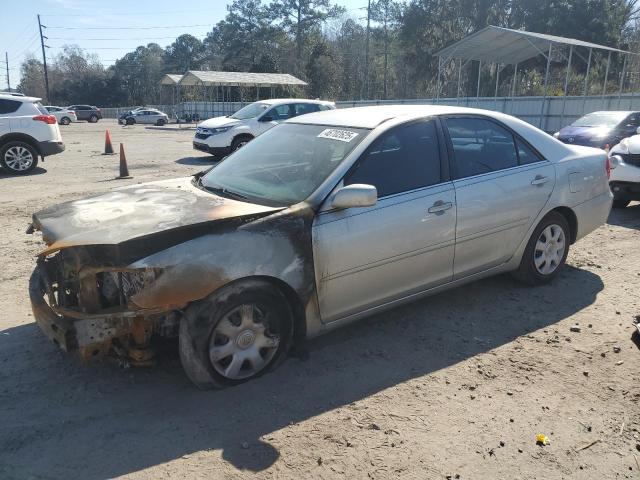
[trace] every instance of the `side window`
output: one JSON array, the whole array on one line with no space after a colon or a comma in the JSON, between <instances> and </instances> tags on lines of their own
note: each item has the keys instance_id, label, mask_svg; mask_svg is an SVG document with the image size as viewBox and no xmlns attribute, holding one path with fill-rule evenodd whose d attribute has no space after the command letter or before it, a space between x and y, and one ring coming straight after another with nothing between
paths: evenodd
<instances>
[{"instance_id":1,"label":"side window","mask_svg":"<svg viewBox=\"0 0 640 480\"><path fill-rule=\"evenodd\" d=\"M441 179L440 156L435 121L422 121L397 127L385 133L373 143L358 161L355 167L345 178L345 185L355 184L359 183L372 185L377 188L379 197L400 193L440 183Z\"/></svg>"},{"instance_id":2,"label":"side window","mask_svg":"<svg viewBox=\"0 0 640 480\"><path fill-rule=\"evenodd\" d=\"M6 114L13 113L17 111L21 105L22 102L11 100L5 99L1 99L0 102L0 114Z\"/></svg>"},{"instance_id":3,"label":"side window","mask_svg":"<svg viewBox=\"0 0 640 480\"><path fill-rule=\"evenodd\" d=\"M310 104L301 103L297 104L294 104L295 112L295 116L303 115L305 114L319 111L319 105L315 104Z\"/></svg>"},{"instance_id":4,"label":"side window","mask_svg":"<svg viewBox=\"0 0 640 480\"><path fill-rule=\"evenodd\" d=\"M320 111L322 111L331 110L335 108L329 105L323 104L319 104L321 105L318 105Z\"/></svg>"},{"instance_id":5,"label":"side window","mask_svg":"<svg viewBox=\"0 0 640 480\"><path fill-rule=\"evenodd\" d=\"M520 165L524 165L533 163L538 162L544 160L538 154L529 147L521 140L516 138L516 144L518 153L519 163Z\"/></svg>"},{"instance_id":6,"label":"side window","mask_svg":"<svg viewBox=\"0 0 640 480\"><path fill-rule=\"evenodd\" d=\"M294 116L295 116L295 110L293 104L288 104L284 105L280 105L272 108L269 114L274 120L285 120Z\"/></svg>"},{"instance_id":7,"label":"side window","mask_svg":"<svg viewBox=\"0 0 640 480\"><path fill-rule=\"evenodd\" d=\"M447 118L446 123L453 147L457 178L464 178L518 166L518 155L515 147L513 135L506 129L489 120L477 118Z\"/></svg>"}]
</instances>

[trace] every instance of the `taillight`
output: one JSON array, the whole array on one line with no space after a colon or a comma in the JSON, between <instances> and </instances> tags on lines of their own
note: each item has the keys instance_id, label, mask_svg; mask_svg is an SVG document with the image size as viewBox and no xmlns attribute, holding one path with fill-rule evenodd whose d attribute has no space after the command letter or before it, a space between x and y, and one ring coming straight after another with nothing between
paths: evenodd
<instances>
[{"instance_id":1,"label":"taillight","mask_svg":"<svg viewBox=\"0 0 640 480\"><path fill-rule=\"evenodd\" d=\"M39 121L43 122L47 124L56 124L57 120L55 116L53 115L38 115L31 118L35 121Z\"/></svg>"},{"instance_id":2,"label":"taillight","mask_svg":"<svg viewBox=\"0 0 640 480\"><path fill-rule=\"evenodd\" d=\"M605 169L607 176L608 179L610 179L611 175L611 162L609 156L607 156L605 160Z\"/></svg>"}]
</instances>

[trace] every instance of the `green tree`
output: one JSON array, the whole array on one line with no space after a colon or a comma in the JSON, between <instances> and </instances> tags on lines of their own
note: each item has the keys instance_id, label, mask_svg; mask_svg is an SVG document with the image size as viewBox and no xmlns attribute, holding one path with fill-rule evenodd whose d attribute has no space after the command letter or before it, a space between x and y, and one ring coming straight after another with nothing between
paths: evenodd
<instances>
[{"instance_id":1,"label":"green tree","mask_svg":"<svg viewBox=\"0 0 640 480\"><path fill-rule=\"evenodd\" d=\"M199 68L203 59L204 49L203 43L197 38L189 34L183 34L176 39L171 45L167 47L164 56L165 63L173 72L177 72L181 74L189 70L195 70Z\"/></svg>"},{"instance_id":2,"label":"green tree","mask_svg":"<svg viewBox=\"0 0 640 480\"><path fill-rule=\"evenodd\" d=\"M340 15L345 11L343 7L332 5L329 0L277 0L270 4L270 13L272 18L288 33L294 38L295 44L295 70L298 75L302 70L303 49L312 31L318 28L328 19L336 17Z\"/></svg>"},{"instance_id":3,"label":"green tree","mask_svg":"<svg viewBox=\"0 0 640 480\"><path fill-rule=\"evenodd\" d=\"M316 98L335 98L339 93L339 81L340 71L336 60L336 56L327 42L322 40L313 46L306 68L309 81L309 89L312 97Z\"/></svg>"}]
</instances>

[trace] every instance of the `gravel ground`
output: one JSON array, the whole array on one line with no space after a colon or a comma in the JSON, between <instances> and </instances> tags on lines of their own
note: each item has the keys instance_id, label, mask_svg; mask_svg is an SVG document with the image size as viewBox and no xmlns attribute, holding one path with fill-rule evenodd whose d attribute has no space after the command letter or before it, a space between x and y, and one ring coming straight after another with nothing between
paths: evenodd
<instances>
[{"instance_id":1,"label":"gravel ground","mask_svg":"<svg viewBox=\"0 0 640 480\"><path fill-rule=\"evenodd\" d=\"M125 184L192 174L211 165L211 159L190 149L193 131L173 128L118 127L112 120L94 124L81 123L62 128L67 151L48 159L31 177L0 176L1 227L0 314L0 479L210 478L354 478L477 479L640 478L640 353L632 338L632 320L640 311L640 203L612 213L607 224L572 247L565 270L553 284L539 288L522 287L505 275L478 282L363 321L311 342L309 360L290 359L278 370L246 385L222 391L200 392L184 376L173 344L154 368L123 370L109 360L84 366L56 349L39 331L30 312L26 283L41 245L38 237L23 234L33 211L55 203ZM117 180L118 156L102 156L105 128L110 128L115 147L124 142L132 180ZM535 434L548 435L549 446L535 446ZM582 331L569 331L577 323Z\"/></svg>"}]
</instances>

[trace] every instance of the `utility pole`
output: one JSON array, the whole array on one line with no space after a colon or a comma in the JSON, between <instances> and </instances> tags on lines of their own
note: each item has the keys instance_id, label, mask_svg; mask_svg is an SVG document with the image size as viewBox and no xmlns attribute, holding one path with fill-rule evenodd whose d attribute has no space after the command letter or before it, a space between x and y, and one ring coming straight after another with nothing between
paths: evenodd
<instances>
[{"instance_id":1,"label":"utility pole","mask_svg":"<svg viewBox=\"0 0 640 480\"><path fill-rule=\"evenodd\" d=\"M43 36L42 31L43 26L42 26L39 13L37 16L40 36L42 52L45 82L46 92L46 97L47 103L50 103L49 83L48 76L48 71L47 66L44 39L48 37Z\"/></svg>"},{"instance_id":2,"label":"utility pole","mask_svg":"<svg viewBox=\"0 0 640 480\"><path fill-rule=\"evenodd\" d=\"M8 92L11 92L10 80L9 73L8 53L9 52L5 52L5 60L6 68L7 82L7 86Z\"/></svg>"},{"instance_id":3,"label":"utility pole","mask_svg":"<svg viewBox=\"0 0 640 480\"><path fill-rule=\"evenodd\" d=\"M369 49L370 27L371 0L368 0L367 13L366 39L365 52L365 99L368 100L369 98Z\"/></svg>"}]
</instances>

